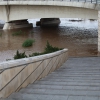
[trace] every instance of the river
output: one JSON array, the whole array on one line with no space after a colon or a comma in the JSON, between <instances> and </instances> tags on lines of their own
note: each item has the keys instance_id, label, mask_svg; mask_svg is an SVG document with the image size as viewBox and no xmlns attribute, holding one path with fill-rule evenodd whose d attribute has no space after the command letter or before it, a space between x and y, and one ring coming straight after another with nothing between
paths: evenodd
<instances>
[{"instance_id":1,"label":"river","mask_svg":"<svg viewBox=\"0 0 100 100\"><path fill-rule=\"evenodd\" d=\"M10 30L3 31L1 28L0 33L0 62L5 61L7 60L5 59L13 59L13 57L17 50L21 51L19 52L23 52L25 51L27 55L32 53L35 52L39 52L43 51L43 50L48 40L51 45L56 46L62 48L68 48L69 52L69 57L77 57L94 56L99 56L98 50L98 44L97 46L98 40L98 31L97 33L98 25L98 21L96 20L89 20L71 19L63 18L62 17L60 26L57 28L54 27L50 28L46 28L36 27L35 23L40 19L29 19L28 21L33 24L34 27L32 28L26 28L20 29ZM28 38L35 39L35 42L32 47L30 47L26 48L22 47L22 43ZM16 36L11 35L15 32L19 31L20 30L24 33L22 35ZM2 21L1 23L3 23Z\"/></svg>"}]
</instances>

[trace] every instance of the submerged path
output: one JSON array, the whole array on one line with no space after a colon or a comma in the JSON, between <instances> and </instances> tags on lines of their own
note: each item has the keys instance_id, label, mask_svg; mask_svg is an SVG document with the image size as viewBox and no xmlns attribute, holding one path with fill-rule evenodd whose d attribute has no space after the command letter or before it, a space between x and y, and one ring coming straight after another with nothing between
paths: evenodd
<instances>
[{"instance_id":1,"label":"submerged path","mask_svg":"<svg viewBox=\"0 0 100 100\"><path fill-rule=\"evenodd\" d=\"M100 57L85 57L83 58L70 58L64 63L62 67L54 72L53 72L46 77L38 81L33 84L31 84L27 87L23 89L22 89L18 92L17 93L13 93L9 98L6 98L6 100L100 100Z\"/></svg>"}]
</instances>

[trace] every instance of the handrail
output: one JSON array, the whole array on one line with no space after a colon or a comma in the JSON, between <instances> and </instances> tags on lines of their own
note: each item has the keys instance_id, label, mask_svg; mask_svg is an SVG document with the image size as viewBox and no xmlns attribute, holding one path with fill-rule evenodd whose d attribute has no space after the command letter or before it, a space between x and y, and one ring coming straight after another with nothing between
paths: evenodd
<instances>
[{"instance_id":1,"label":"handrail","mask_svg":"<svg viewBox=\"0 0 100 100\"><path fill-rule=\"evenodd\" d=\"M100 0L37 0L40 1L60 1L73 2L87 2L95 4L100 4ZM11 1L38 1L36 0L0 0L1 1L8 1L6 2Z\"/></svg>"}]
</instances>

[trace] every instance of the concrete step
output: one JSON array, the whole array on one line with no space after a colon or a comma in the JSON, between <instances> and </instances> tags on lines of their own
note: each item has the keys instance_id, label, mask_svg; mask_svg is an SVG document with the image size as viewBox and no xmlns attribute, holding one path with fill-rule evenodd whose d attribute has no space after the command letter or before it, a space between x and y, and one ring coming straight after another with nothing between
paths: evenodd
<instances>
[{"instance_id":1,"label":"concrete step","mask_svg":"<svg viewBox=\"0 0 100 100\"><path fill-rule=\"evenodd\" d=\"M62 76L66 77L64 76L69 77L100 77L100 75L94 75L96 74L92 75L94 74L86 75L88 74L80 75L82 74L78 75L80 74L75 75L69 74L69 75L66 73L64 73L54 74L53 73L48 76Z\"/></svg>"},{"instance_id":2,"label":"concrete step","mask_svg":"<svg viewBox=\"0 0 100 100\"><path fill-rule=\"evenodd\" d=\"M64 74L62 73L69 75L85 75L83 74L88 75L100 75L100 72L67 72L63 71L61 72L59 71L54 74L58 73L58 76L60 74ZM51 72L51 74L52 74L52 73Z\"/></svg>"},{"instance_id":3,"label":"concrete step","mask_svg":"<svg viewBox=\"0 0 100 100\"><path fill-rule=\"evenodd\" d=\"M69 69L71 70L67 69L61 69L57 70L58 71L56 72L61 71L67 72L65 71L70 72L83 72L87 73L88 72L93 72L91 71L95 72L99 72L100 70L100 69Z\"/></svg>"},{"instance_id":4,"label":"concrete step","mask_svg":"<svg viewBox=\"0 0 100 100\"><path fill-rule=\"evenodd\" d=\"M36 84L32 84L30 85L26 88L31 89L56 89L60 90L58 89L65 90L87 90L96 91L100 91L100 87L94 86L63 86L56 84L58 85L44 85Z\"/></svg>"},{"instance_id":5,"label":"concrete step","mask_svg":"<svg viewBox=\"0 0 100 100\"><path fill-rule=\"evenodd\" d=\"M66 79L79 80L79 79L82 80L82 79L85 80L100 80L100 77L72 77L60 76L49 76L46 78L59 79L65 79L66 77Z\"/></svg>"},{"instance_id":6,"label":"concrete step","mask_svg":"<svg viewBox=\"0 0 100 100\"><path fill-rule=\"evenodd\" d=\"M78 81L84 80L82 81L88 81L93 82L91 81L96 82L96 81L99 82L100 80L99 78L94 79L96 78L92 79L94 78L91 79L87 78L70 78L62 77L54 77L51 79L51 76L50 79L51 80L56 80L56 79L60 80L60 78L63 78L61 80L64 80L64 78L66 78L65 81L64 81L65 83L68 79L70 83L71 80L71 82L75 80L75 81L79 82ZM45 78L44 81L47 79L49 78L49 77L47 78ZM48 81L49 80L47 80L47 81Z\"/></svg>"},{"instance_id":7,"label":"concrete step","mask_svg":"<svg viewBox=\"0 0 100 100\"><path fill-rule=\"evenodd\" d=\"M21 93L15 93L11 96L9 97L14 99L12 100L20 100L18 99L25 100L67 100L68 98L68 96L66 95L51 95L47 94L49 95L42 94L44 95L40 94L38 94L32 95L34 94Z\"/></svg>"},{"instance_id":8,"label":"concrete step","mask_svg":"<svg viewBox=\"0 0 100 100\"><path fill-rule=\"evenodd\" d=\"M71 86L98 86L99 88L100 84L100 83L96 83L84 82L63 82L49 81L38 81L33 84L38 84L42 85L40 84L49 85L56 85L56 84L61 85L65 85L68 86L66 85Z\"/></svg>"},{"instance_id":9,"label":"concrete step","mask_svg":"<svg viewBox=\"0 0 100 100\"><path fill-rule=\"evenodd\" d=\"M82 68L78 69L77 67L72 69L66 69L68 68L64 69L59 69L59 71L63 71L66 72L64 71L70 72L68 71L73 72L73 71L76 72L82 72L80 71L85 72L91 72L91 71L95 72L99 72L100 70L100 69L87 69L89 68L85 69L80 69ZM57 71L58 71L58 70L57 69Z\"/></svg>"},{"instance_id":10,"label":"concrete step","mask_svg":"<svg viewBox=\"0 0 100 100\"><path fill-rule=\"evenodd\" d=\"M56 79L52 78L48 79L49 78L44 78L39 81L49 81L62 82L79 82L80 83L84 82L88 83L86 82L91 83L91 82L94 83L100 83L100 80L87 80L79 79L75 80L64 78L66 79L59 79L61 78L58 79L54 78Z\"/></svg>"},{"instance_id":11,"label":"concrete step","mask_svg":"<svg viewBox=\"0 0 100 100\"><path fill-rule=\"evenodd\" d=\"M20 93L34 94L40 94L44 95L42 94L49 95L47 94L52 95L71 95L78 96L79 95L84 96L88 95L86 96L96 96L100 97L100 91L95 91L81 90L76 90L78 91L74 90L60 90L56 89L58 90L54 89L30 89L27 88L25 89L20 90L19 94Z\"/></svg>"},{"instance_id":12,"label":"concrete step","mask_svg":"<svg viewBox=\"0 0 100 100\"><path fill-rule=\"evenodd\" d=\"M76 69L78 70L74 69L69 69L71 70L65 69L60 69L55 71L56 72L62 72L60 71L67 72L65 71L70 72L84 72L85 73L94 71L92 72L96 73L94 72L99 72L100 70L100 69L96 70L90 70L88 69L84 71L82 70L80 70Z\"/></svg>"},{"instance_id":13,"label":"concrete step","mask_svg":"<svg viewBox=\"0 0 100 100\"><path fill-rule=\"evenodd\" d=\"M42 94L44 95L40 94L34 94L36 95L30 94L25 94L27 93L22 94L16 93L18 94L13 94L13 98L15 98L12 100L20 100L21 97L23 98L21 100L100 100L100 97L90 96L74 96L60 95L48 95ZM20 95L20 96L19 97L19 95Z\"/></svg>"},{"instance_id":14,"label":"concrete step","mask_svg":"<svg viewBox=\"0 0 100 100\"><path fill-rule=\"evenodd\" d=\"M44 78L40 80L35 82L35 83L29 85L25 88L20 90L18 93L14 93L8 98L5 100L100 100L100 57L89 57L85 58L69 58L65 64L64 62L64 64L61 68L50 74Z\"/></svg>"},{"instance_id":15,"label":"concrete step","mask_svg":"<svg viewBox=\"0 0 100 100\"><path fill-rule=\"evenodd\" d=\"M72 72L66 71L57 71L58 73L62 72L61 73L74 74L99 74L99 71L97 72L98 71L94 72L95 71L88 72L90 71L86 72L80 71L81 72L75 71L70 71Z\"/></svg>"},{"instance_id":16,"label":"concrete step","mask_svg":"<svg viewBox=\"0 0 100 100\"><path fill-rule=\"evenodd\" d=\"M61 75L63 76L57 75L59 76L53 75L52 74L47 77L49 78L67 78L71 79L69 78L74 79L99 79L100 81L100 77L98 76L94 76L90 77L92 76L86 76L88 77L84 76L77 76L73 77L75 76L71 76Z\"/></svg>"},{"instance_id":17,"label":"concrete step","mask_svg":"<svg viewBox=\"0 0 100 100\"><path fill-rule=\"evenodd\" d=\"M90 69L100 69L100 66L97 64L91 64L91 62L89 63L90 62L86 63L84 61L84 64L81 64L81 67L79 63L79 65L74 63L69 62L71 63L69 65L67 61L66 63L63 64L63 66L61 66L61 69L70 69L68 70L78 68L78 69L82 68L83 69L87 69L85 68ZM100 63L100 62L99 61L99 63ZM66 66L67 66L67 67L66 68Z\"/></svg>"}]
</instances>

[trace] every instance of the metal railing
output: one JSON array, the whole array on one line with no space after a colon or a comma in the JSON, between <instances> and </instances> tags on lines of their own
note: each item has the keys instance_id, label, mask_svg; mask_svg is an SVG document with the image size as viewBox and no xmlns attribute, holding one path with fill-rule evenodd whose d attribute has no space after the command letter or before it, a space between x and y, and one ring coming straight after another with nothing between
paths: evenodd
<instances>
[{"instance_id":1,"label":"metal railing","mask_svg":"<svg viewBox=\"0 0 100 100\"><path fill-rule=\"evenodd\" d=\"M60 1L73 2L87 2L96 4L100 4L100 0L0 0L1 1Z\"/></svg>"}]
</instances>

